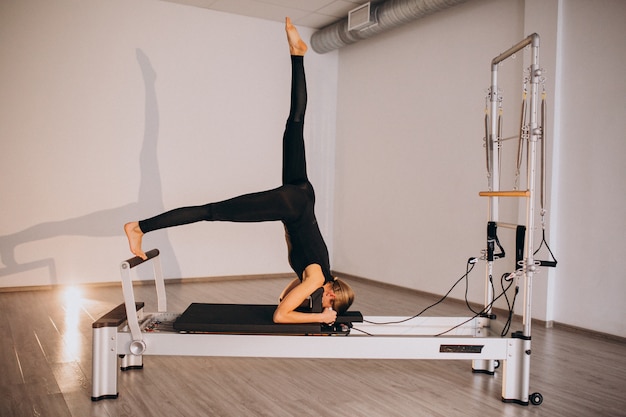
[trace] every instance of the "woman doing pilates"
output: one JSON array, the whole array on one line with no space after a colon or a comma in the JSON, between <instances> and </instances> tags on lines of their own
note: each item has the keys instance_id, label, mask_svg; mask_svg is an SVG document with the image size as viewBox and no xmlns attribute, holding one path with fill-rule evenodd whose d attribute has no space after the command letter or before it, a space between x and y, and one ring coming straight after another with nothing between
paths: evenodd
<instances>
[{"instance_id":1,"label":"woman doing pilates","mask_svg":"<svg viewBox=\"0 0 626 417\"><path fill-rule=\"evenodd\" d=\"M273 221L283 221L287 243L289 263L298 277L287 286L281 295L280 302L274 314L274 321L278 323L333 323L338 313L343 313L353 303L354 293L346 283L331 275L328 250L318 226L314 211L315 194L307 175L303 131L303 126L307 100L307 93L303 59L308 48L289 19L286 17L286 31L291 57L292 76L291 85L291 104L283 139L282 186L271 190L243 195L227 200L204 205L178 208L142 221L127 223L124 227L132 253L145 259L141 244L143 234L160 229L202 221L256 222ZM308 313L295 310L320 287L324 289L321 313Z\"/></svg>"}]
</instances>

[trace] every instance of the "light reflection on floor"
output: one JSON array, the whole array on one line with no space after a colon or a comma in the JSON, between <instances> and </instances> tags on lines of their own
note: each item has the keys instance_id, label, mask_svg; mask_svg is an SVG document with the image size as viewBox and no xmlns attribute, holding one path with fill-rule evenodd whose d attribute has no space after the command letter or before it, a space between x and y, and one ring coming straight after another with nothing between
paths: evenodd
<instances>
[{"instance_id":1,"label":"light reflection on floor","mask_svg":"<svg viewBox=\"0 0 626 417\"><path fill-rule=\"evenodd\" d=\"M63 291L62 297L62 307L65 313L63 326L64 332L62 336L64 344L64 359L69 362L79 360L81 353L81 335L79 327L80 323L80 315L82 311L83 299L82 291L79 288L70 286Z\"/></svg>"}]
</instances>

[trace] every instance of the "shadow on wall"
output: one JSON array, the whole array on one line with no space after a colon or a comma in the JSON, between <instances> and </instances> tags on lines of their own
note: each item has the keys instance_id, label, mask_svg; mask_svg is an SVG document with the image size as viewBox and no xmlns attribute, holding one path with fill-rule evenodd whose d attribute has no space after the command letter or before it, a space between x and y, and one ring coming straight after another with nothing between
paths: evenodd
<instances>
[{"instance_id":1,"label":"shadow on wall","mask_svg":"<svg viewBox=\"0 0 626 417\"><path fill-rule=\"evenodd\" d=\"M138 212L160 212L164 210L157 154L157 147L159 131L159 113L155 87L156 74L149 59L141 49L137 49L136 54L145 84L145 126L143 143L140 155L140 167L141 179L137 202L114 208L100 211L69 219L38 224L13 234L0 236L0 260L4 266L0 270L0 277L6 276L46 267L49 274L49 282L53 284L58 283L55 258L48 258L20 264L15 259L15 248L21 244L61 236L111 237L123 235L123 224L135 217ZM154 236L155 246L168 253L174 253L166 232ZM168 261L169 275L180 277L180 269L176 258Z\"/></svg>"}]
</instances>

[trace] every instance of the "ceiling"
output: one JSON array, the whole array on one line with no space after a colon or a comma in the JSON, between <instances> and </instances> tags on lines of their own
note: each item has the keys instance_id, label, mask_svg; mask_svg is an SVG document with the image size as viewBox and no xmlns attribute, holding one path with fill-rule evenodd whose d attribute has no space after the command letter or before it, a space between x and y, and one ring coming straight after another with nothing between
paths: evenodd
<instances>
[{"instance_id":1,"label":"ceiling","mask_svg":"<svg viewBox=\"0 0 626 417\"><path fill-rule=\"evenodd\" d=\"M213 10L275 21L284 22L285 16L290 16L292 22L296 25L319 29L346 17L349 11L362 4L368 2L365 0L162 0L165 1Z\"/></svg>"}]
</instances>

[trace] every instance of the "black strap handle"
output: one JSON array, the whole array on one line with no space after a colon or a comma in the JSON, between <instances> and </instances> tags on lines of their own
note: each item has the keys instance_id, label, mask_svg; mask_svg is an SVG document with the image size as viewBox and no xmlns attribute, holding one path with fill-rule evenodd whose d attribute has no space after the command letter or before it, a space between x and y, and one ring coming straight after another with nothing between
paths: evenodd
<instances>
[{"instance_id":1,"label":"black strap handle","mask_svg":"<svg viewBox=\"0 0 626 417\"><path fill-rule=\"evenodd\" d=\"M496 259L505 258L505 252L499 241L497 234L497 223L489 220L487 228L487 261L493 261ZM501 252L499 253L495 253L495 247L496 245Z\"/></svg>"}]
</instances>

